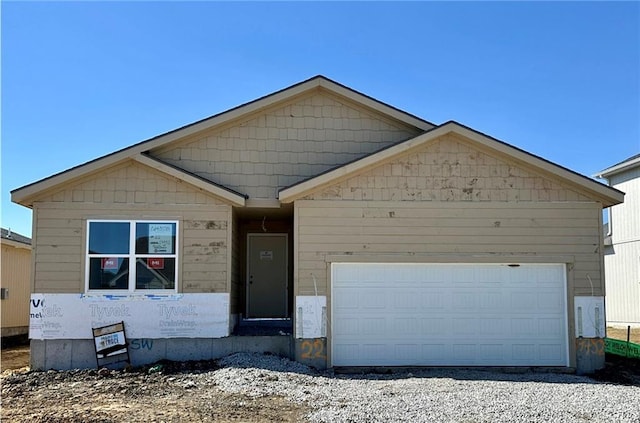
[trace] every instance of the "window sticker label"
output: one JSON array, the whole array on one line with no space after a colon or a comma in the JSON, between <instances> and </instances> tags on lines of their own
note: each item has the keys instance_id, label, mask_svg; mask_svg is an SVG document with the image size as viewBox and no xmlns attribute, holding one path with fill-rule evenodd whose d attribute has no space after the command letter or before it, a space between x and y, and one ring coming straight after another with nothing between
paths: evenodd
<instances>
[{"instance_id":1,"label":"window sticker label","mask_svg":"<svg viewBox=\"0 0 640 423\"><path fill-rule=\"evenodd\" d=\"M118 259L116 258L102 258L101 268L104 270L118 270Z\"/></svg>"},{"instance_id":2,"label":"window sticker label","mask_svg":"<svg viewBox=\"0 0 640 423\"><path fill-rule=\"evenodd\" d=\"M166 253L171 254L172 252L173 224L149 224L148 251L149 254L155 254Z\"/></svg>"},{"instance_id":3,"label":"window sticker label","mask_svg":"<svg viewBox=\"0 0 640 423\"><path fill-rule=\"evenodd\" d=\"M153 269L164 269L164 258L148 258L147 260L147 264L148 268Z\"/></svg>"}]
</instances>

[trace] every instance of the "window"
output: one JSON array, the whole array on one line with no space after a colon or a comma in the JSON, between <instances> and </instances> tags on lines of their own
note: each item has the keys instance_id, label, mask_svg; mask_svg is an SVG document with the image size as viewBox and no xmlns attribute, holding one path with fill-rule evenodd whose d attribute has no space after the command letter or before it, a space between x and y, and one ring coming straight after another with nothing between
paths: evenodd
<instances>
[{"instance_id":1,"label":"window","mask_svg":"<svg viewBox=\"0 0 640 423\"><path fill-rule=\"evenodd\" d=\"M177 277L177 222L173 221L88 221L87 260L87 290L175 290Z\"/></svg>"}]
</instances>

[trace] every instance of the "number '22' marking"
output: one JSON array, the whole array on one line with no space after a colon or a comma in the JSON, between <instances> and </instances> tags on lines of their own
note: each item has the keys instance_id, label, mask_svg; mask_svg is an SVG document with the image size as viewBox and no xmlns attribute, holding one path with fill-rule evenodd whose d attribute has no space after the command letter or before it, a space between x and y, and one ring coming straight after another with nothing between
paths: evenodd
<instances>
[{"instance_id":1,"label":"number '22' marking","mask_svg":"<svg viewBox=\"0 0 640 423\"><path fill-rule=\"evenodd\" d=\"M306 340L302 341L301 346L302 351L301 356L302 359L326 359L325 346L321 339L317 339L313 340Z\"/></svg>"}]
</instances>

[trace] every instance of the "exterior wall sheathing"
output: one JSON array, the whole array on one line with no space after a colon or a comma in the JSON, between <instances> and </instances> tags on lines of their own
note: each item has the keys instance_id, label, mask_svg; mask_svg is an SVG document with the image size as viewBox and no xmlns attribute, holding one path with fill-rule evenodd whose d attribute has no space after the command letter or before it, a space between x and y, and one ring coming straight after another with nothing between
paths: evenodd
<instances>
[{"instance_id":1,"label":"exterior wall sheathing","mask_svg":"<svg viewBox=\"0 0 640 423\"><path fill-rule=\"evenodd\" d=\"M375 262L457 262L462 263L559 262L567 264L568 342L572 367L577 367L573 302L574 296L604 296L603 274L600 251L601 204L588 199L585 195L550 178L527 169L520 164L473 148L457 137L446 136L421 151L414 152L323 189L295 202L296 295L327 295L327 310L331 310L330 263L342 261ZM592 368L594 359L603 366L604 355L587 358Z\"/></svg>"}]
</instances>

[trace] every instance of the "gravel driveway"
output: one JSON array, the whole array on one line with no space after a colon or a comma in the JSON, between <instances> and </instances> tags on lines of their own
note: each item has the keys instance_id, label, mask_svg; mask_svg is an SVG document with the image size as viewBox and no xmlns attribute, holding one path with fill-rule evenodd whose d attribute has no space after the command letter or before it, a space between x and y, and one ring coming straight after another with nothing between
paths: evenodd
<instances>
[{"instance_id":1,"label":"gravel driveway","mask_svg":"<svg viewBox=\"0 0 640 423\"><path fill-rule=\"evenodd\" d=\"M309 417L312 422L479 422L640 422L640 387L603 384L586 377L547 373L508 374L483 371L455 370L430 370L392 375L316 375L302 365L273 357L242 355L229 356L220 362L223 368L209 375L202 375L203 379L212 378L219 387L228 392L243 393L253 396L282 395L295 402L308 403L313 409Z\"/></svg>"},{"instance_id":2,"label":"gravel driveway","mask_svg":"<svg viewBox=\"0 0 640 423\"><path fill-rule=\"evenodd\" d=\"M236 354L218 361L219 369L192 368L189 372L157 367L130 373L122 371L99 375L95 370L60 372L38 372L2 374L2 421L76 421L99 422L142 421L200 421L233 422L300 421L325 422L533 422L640 422L640 387L601 383L586 377L547 373L512 374L482 371L431 369L412 373L351 375L321 373L295 362L269 355Z\"/></svg>"}]
</instances>

